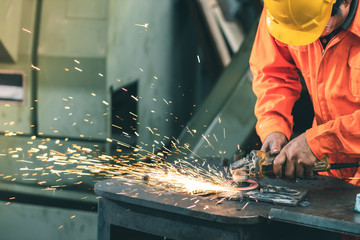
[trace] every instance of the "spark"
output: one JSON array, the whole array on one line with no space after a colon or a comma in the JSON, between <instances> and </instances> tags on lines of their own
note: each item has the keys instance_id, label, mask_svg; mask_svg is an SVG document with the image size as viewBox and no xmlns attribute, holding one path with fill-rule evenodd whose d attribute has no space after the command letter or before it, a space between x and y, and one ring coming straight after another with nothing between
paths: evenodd
<instances>
[{"instance_id":1,"label":"spark","mask_svg":"<svg viewBox=\"0 0 360 240\"><path fill-rule=\"evenodd\" d=\"M30 34L33 33L31 31L25 28L21 28L23 29L21 30Z\"/></svg>"},{"instance_id":2,"label":"spark","mask_svg":"<svg viewBox=\"0 0 360 240\"><path fill-rule=\"evenodd\" d=\"M220 204L227 198L221 198L220 200L216 202L216 205Z\"/></svg>"},{"instance_id":3,"label":"spark","mask_svg":"<svg viewBox=\"0 0 360 240\"><path fill-rule=\"evenodd\" d=\"M109 177L113 177L122 179L129 183L142 183L145 175L149 175L149 181L148 185L156 188L190 194L197 195L221 192L229 192L238 193L238 191L227 185L224 178L209 171L182 160L176 161L178 165L160 161L163 156L154 155L143 149L137 147L135 148L118 140L110 139L120 145L135 149L134 152L144 152L155 161L151 163L137 162L130 165L128 157L122 158L116 158L103 154L95 158L88 156L81 155L75 150L67 151L67 155L55 152L51 155L46 155L41 161L54 161L54 167L50 167L50 172L59 176L63 174L76 174L79 176L85 176L102 173ZM56 165L74 165L73 169L70 168L65 170L56 169ZM60 188L62 185L51 186L52 189ZM117 164L107 164L112 159ZM86 148L77 146L81 151L86 150ZM191 198L197 203L200 201L196 198ZM83 181L79 181L74 184L81 184ZM30 171L29 167L22 170ZM46 182L39 182L40 185ZM36 168L32 170L42 170Z\"/></svg>"},{"instance_id":4,"label":"spark","mask_svg":"<svg viewBox=\"0 0 360 240\"><path fill-rule=\"evenodd\" d=\"M104 100L101 102L106 105L109 105L109 103Z\"/></svg>"},{"instance_id":5,"label":"spark","mask_svg":"<svg viewBox=\"0 0 360 240\"><path fill-rule=\"evenodd\" d=\"M215 134L213 134L214 138L216 141L217 142L218 142L217 138Z\"/></svg>"},{"instance_id":6,"label":"spark","mask_svg":"<svg viewBox=\"0 0 360 240\"><path fill-rule=\"evenodd\" d=\"M82 151L88 152L92 152L93 151L89 148L82 148Z\"/></svg>"},{"instance_id":7,"label":"spark","mask_svg":"<svg viewBox=\"0 0 360 240\"><path fill-rule=\"evenodd\" d=\"M35 66L32 64L31 63L31 68L35 70L40 71L40 68Z\"/></svg>"},{"instance_id":8,"label":"spark","mask_svg":"<svg viewBox=\"0 0 360 240\"><path fill-rule=\"evenodd\" d=\"M34 163L32 161L22 160L17 160L17 162L30 163Z\"/></svg>"},{"instance_id":9,"label":"spark","mask_svg":"<svg viewBox=\"0 0 360 240\"><path fill-rule=\"evenodd\" d=\"M187 125L186 128L191 135L193 138L194 136L188 127Z\"/></svg>"},{"instance_id":10,"label":"spark","mask_svg":"<svg viewBox=\"0 0 360 240\"><path fill-rule=\"evenodd\" d=\"M75 59L74 58L74 62L78 64L80 64L80 61L79 61Z\"/></svg>"},{"instance_id":11,"label":"spark","mask_svg":"<svg viewBox=\"0 0 360 240\"><path fill-rule=\"evenodd\" d=\"M114 124L112 124L112 126L117 128L121 129L123 128Z\"/></svg>"},{"instance_id":12,"label":"spark","mask_svg":"<svg viewBox=\"0 0 360 240\"><path fill-rule=\"evenodd\" d=\"M142 24L133 24L136 26L142 27L146 29L148 28L149 24L150 23L146 23Z\"/></svg>"},{"instance_id":13,"label":"spark","mask_svg":"<svg viewBox=\"0 0 360 240\"><path fill-rule=\"evenodd\" d=\"M138 97L136 97L132 95L131 96L135 101L139 101Z\"/></svg>"},{"instance_id":14,"label":"spark","mask_svg":"<svg viewBox=\"0 0 360 240\"><path fill-rule=\"evenodd\" d=\"M83 70L77 67L74 68L74 69L80 72L84 71Z\"/></svg>"},{"instance_id":15,"label":"spark","mask_svg":"<svg viewBox=\"0 0 360 240\"><path fill-rule=\"evenodd\" d=\"M200 63L200 58L198 54L197 57L198 63Z\"/></svg>"},{"instance_id":16,"label":"spark","mask_svg":"<svg viewBox=\"0 0 360 240\"><path fill-rule=\"evenodd\" d=\"M153 135L154 133L150 127L146 127Z\"/></svg>"},{"instance_id":17,"label":"spark","mask_svg":"<svg viewBox=\"0 0 360 240\"><path fill-rule=\"evenodd\" d=\"M209 145L210 146L215 150L215 149L204 135L202 133L202 136L206 141Z\"/></svg>"},{"instance_id":18,"label":"spark","mask_svg":"<svg viewBox=\"0 0 360 240\"><path fill-rule=\"evenodd\" d=\"M131 112L128 113L136 117L136 118L139 117L135 114Z\"/></svg>"},{"instance_id":19,"label":"spark","mask_svg":"<svg viewBox=\"0 0 360 240\"><path fill-rule=\"evenodd\" d=\"M179 140L173 137L174 142L168 137L164 136L162 140L154 140L152 152L142 148L141 145L132 146L124 142L111 138L106 138L106 142L112 142L120 147L125 147L133 150L131 154L122 152L121 148L117 156L110 156L88 147L83 147L75 144L70 147L63 153L49 149L46 145L46 141L53 141L49 138L43 140L37 148L31 147L29 151L24 150L29 154L36 154L36 161L40 161L48 164L41 168L35 168L32 161L16 160L24 165L20 169L24 174L20 175L24 181L35 181L40 185L46 186L45 190L49 190L53 191L61 189L67 185L56 185L48 187L49 184L39 177L51 174L57 176L57 183L69 179L68 174L75 174L78 178L71 184L78 185L83 183L80 178L83 176L93 176L97 178L104 176L106 178L117 178L123 180L127 183L144 184L144 176L150 176L147 185L151 188L182 193L199 196L199 195L216 194L226 192L232 194L238 194L238 191L227 183L225 177L217 173L212 167L203 168L205 162L200 166L179 158L175 163L167 163L164 158L168 155L176 153L185 154L183 148L191 151L187 145L181 146ZM170 139L172 144L176 148L176 152L166 148L165 139ZM159 136L157 128L145 127L153 134ZM8 151L22 152L23 148L14 148ZM150 158L150 163L135 160ZM197 197L190 199L196 204L200 201ZM186 127L190 134L196 133L196 130L192 130ZM206 137L202 135L204 139L208 142L209 146L213 147ZM133 117L138 118L136 114L129 112ZM55 144L60 144L60 141L54 139ZM195 154L199 159L194 162L204 160ZM112 124L112 127L120 128L122 127ZM137 196L137 192L133 192L131 196ZM155 149L162 147L160 153ZM139 136L138 132L134 131L135 136ZM31 139L35 140L37 136L32 136ZM123 132L124 135L129 136L127 132ZM197 205L193 205L188 208L194 208ZM14 176L6 176L6 178L11 178ZM69 97L66 101L73 98ZM169 104L164 98L165 103ZM16 153L10 156L16 156Z\"/></svg>"},{"instance_id":20,"label":"spark","mask_svg":"<svg viewBox=\"0 0 360 240\"><path fill-rule=\"evenodd\" d=\"M245 208L246 208L249 203L248 201L241 209L242 212Z\"/></svg>"}]
</instances>

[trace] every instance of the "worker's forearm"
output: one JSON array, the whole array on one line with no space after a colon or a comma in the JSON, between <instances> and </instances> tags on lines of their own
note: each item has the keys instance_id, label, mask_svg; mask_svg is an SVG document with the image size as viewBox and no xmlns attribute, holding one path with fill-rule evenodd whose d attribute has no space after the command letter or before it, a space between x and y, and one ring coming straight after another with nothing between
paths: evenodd
<instances>
[{"instance_id":1,"label":"worker's forearm","mask_svg":"<svg viewBox=\"0 0 360 240\"><path fill-rule=\"evenodd\" d=\"M275 40L269 33L266 27L264 14L262 15L259 23L257 36L254 42L253 48L249 63L254 77L253 84L253 90L257 98L255 109L255 114L258 120L256 129L262 141L272 132L281 132L285 134L287 138L290 138L293 124L293 118L291 114L294 103L299 98L302 87L298 75L298 70L287 47L282 44L278 44Z\"/></svg>"}]
</instances>

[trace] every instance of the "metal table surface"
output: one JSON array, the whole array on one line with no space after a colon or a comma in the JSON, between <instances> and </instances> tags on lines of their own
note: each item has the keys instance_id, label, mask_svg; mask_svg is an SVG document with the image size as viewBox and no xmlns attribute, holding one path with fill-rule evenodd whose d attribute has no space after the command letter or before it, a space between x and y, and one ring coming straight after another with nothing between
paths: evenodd
<instances>
[{"instance_id":1,"label":"metal table surface","mask_svg":"<svg viewBox=\"0 0 360 240\"><path fill-rule=\"evenodd\" d=\"M243 200L231 201L226 200L217 205L218 200L211 196L205 197L182 194L159 190L147 185L133 184L117 179L109 179L95 184L95 193L101 196L100 202L103 201L99 209L99 221L107 218L104 214L100 212L106 204L113 204L113 209L116 204L125 204L130 209L135 206L146 209L150 209L160 212L179 216L192 217L190 218L226 225L252 225L267 221L280 221L330 231L355 235L360 235L360 214L354 210L356 193L360 193L360 188L346 183L341 180L334 178L322 176L318 176L314 179L310 180L302 180L296 183L292 183L277 179L262 179L259 184L269 184L294 188L301 188L309 190L305 199L310 203L307 207L299 206L284 206L267 203ZM113 212L109 212L106 214L116 214ZM98 223L102 225L105 223Z\"/></svg>"}]
</instances>

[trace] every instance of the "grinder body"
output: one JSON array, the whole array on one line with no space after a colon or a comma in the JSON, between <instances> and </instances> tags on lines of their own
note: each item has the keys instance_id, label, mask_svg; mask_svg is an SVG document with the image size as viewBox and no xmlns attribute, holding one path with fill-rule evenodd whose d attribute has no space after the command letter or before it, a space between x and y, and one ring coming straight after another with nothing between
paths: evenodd
<instances>
[{"instance_id":1,"label":"grinder body","mask_svg":"<svg viewBox=\"0 0 360 240\"><path fill-rule=\"evenodd\" d=\"M233 164L232 169L240 169L247 173L248 177L259 179L266 177L275 177L273 170L273 163L275 156L273 156L269 153L267 153L258 150L254 150L249 153L244 159L238 161L242 161ZM316 161L314 167L314 172L327 171L331 170L331 166L329 156L324 158Z\"/></svg>"}]
</instances>

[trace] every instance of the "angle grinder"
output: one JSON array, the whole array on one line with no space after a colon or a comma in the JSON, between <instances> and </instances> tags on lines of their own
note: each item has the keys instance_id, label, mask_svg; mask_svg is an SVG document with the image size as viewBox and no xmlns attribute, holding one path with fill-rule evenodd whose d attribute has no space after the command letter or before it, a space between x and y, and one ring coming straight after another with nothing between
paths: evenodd
<instances>
[{"instance_id":1,"label":"angle grinder","mask_svg":"<svg viewBox=\"0 0 360 240\"><path fill-rule=\"evenodd\" d=\"M233 180L236 182L242 182L247 181L248 177L259 179L266 177L275 177L273 170L273 163L275 156L272 156L270 153L257 150L253 150L245 157L231 164L230 169L233 176ZM360 166L360 162L350 163L330 163L330 157L326 157L316 161L314 167L314 172L328 171L331 169L336 169L356 167Z\"/></svg>"}]
</instances>

